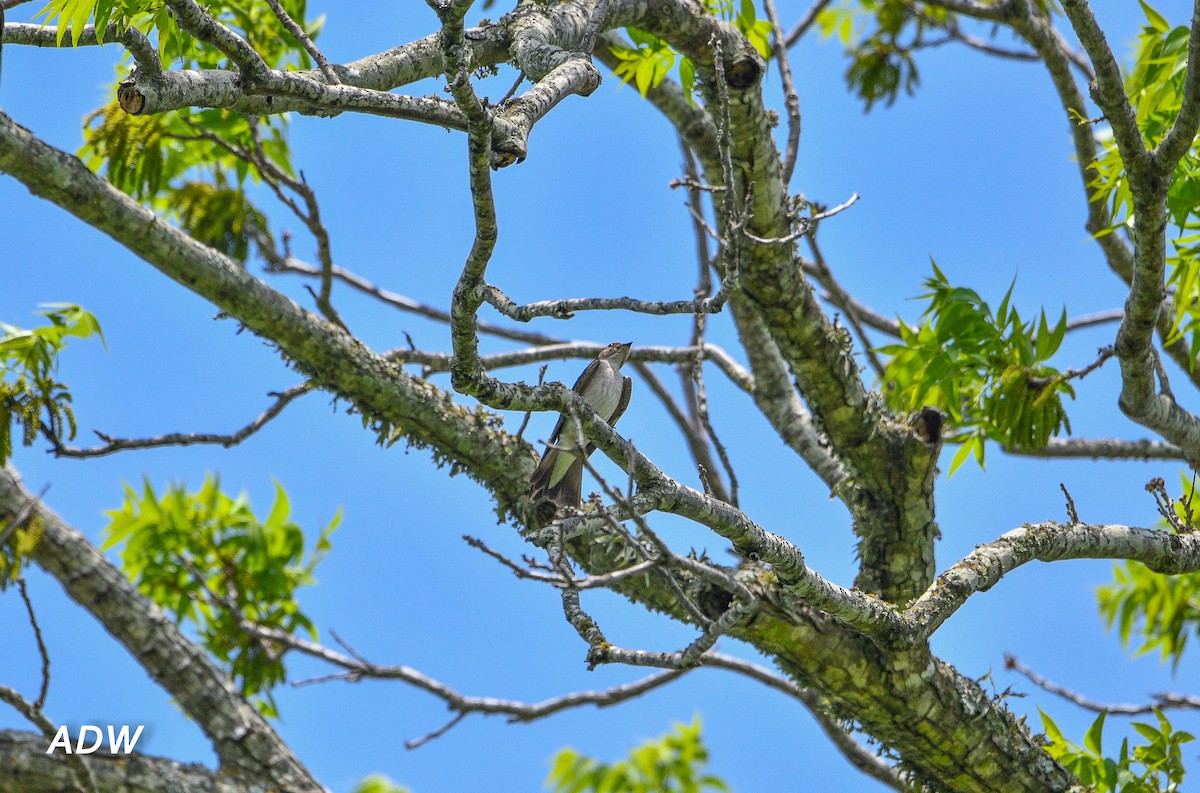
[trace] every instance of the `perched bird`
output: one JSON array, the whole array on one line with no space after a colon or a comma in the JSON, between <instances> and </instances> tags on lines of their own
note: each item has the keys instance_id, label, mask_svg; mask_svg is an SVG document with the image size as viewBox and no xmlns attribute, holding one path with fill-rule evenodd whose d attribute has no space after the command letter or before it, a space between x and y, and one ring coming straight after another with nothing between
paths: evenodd
<instances>
[{"instance_id":1,"label":"perched bird","mask_svg":"<svg viewBox=\"0 0 1200 793\"><path fill-rule=\"evenodd\" d=\"M590 455L595 447L581 438L573 423L565 415L560 417L549 439L546 452L530 479L530 497L535 500L547 500L561 507L578 508L581 504L581 485L583 465L579 450L583 445L583 457ZM586 368L571 389L583 398L610 426L615 424L627 407L631 393L632 379L620 375L620 370L629 357L632 343L614 343L606 346ZM572 429L566 430L569 422Z\"/></svg>"}]
</instances>

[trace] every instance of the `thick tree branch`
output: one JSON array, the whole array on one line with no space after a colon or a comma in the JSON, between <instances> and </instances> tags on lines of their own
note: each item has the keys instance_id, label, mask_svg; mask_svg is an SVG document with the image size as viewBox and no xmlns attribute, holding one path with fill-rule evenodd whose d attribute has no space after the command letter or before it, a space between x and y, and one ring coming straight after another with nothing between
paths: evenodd
<instances>
[{"instance_id":1,"label":"thick tree branch","mask_svg":"<svg viewBox=\"0 0 1200 793\"><path fill-rule=\"evenodd\" d=\"M9 705L40 730L44 745L49 745L57 731L55 726L43 713L39 704L31 703L16 691L6 686L0 685L0 701ZM77 793L100 793L96 781L91 769L79 755L67 752L67 770L70 776L70 788Z\"/></svg>"},{"instance_id":2,"label":"thick tree branch","mask_svg":"<svg viewBox=\"0 0 1200 793\"><path fill-rule=\"evenodd\" d=\"M0 767L6 770L0 776L0 793L62 793L69 788L70 765L76 761L81 762L95 778L96 786L100 791L120 791L124 793L162 793L167 790L182 793L267 793L266 785L245 782L195 764L185 764L136 752L126 755L110 755L99 752L86 756L60 752L46 753L47 739L37 734L10 730L0 730Z\"/></svg>"},{"instance_id":3,"label":"thick tree branch","mask_svg":"<svg viewBox=\"0 0 1200 793\"><path fill-rule=\"evenodd\" d=\"M1051 438L1045 448L1031 450L1008 446L1002 447L1006 453L1021 456L1049 458L1133 459L1149 460L1153 459L1166 460L1185 460L1182 450L1173 444L1151 439L1127 440L1111 438L1071 438L1065 439Z\"/></svg>"},{"instance_id":4,"label":"thick tree branch","mask_svg":"<svg viewBox=\"0 0 1200 793\"><path fill-rule=\"evenodd\" d=\"M151 76L162 75L162 66L156 48L140 31L133 27L121 29L114 23L108 26L104 36L105 41L118 41L129 51L138 67L139 73ZM22 45L51 48L57 48L57 35L53 28L27 23L3 23L3 39L5 44ZM76 46L91 46L100 44L95 26L88 25L83 28Z\"/></svg>"},{"instance_id":5,"label":"thick tree branch","mask_svg":"<svg viewBox=\"0 0 1200 793\"><path fill-rule=\"evenodd\" d=\"M454 405L448 393L404 372L400 367L369 351L343 330L314 316L247 273L238 263L205 246L163 221L86 168L77 158L47 146L0 111L0 170L18 179L30 189L110 236L183 286L197 292L255 332L268 338L318 386L331 389L350 401L385 433L400 425L408 442L420 447L433 446L436 452L484 483L497 498L501 511L508 511L523 497L533 460L531 446L481 422L475 413Z\"/></svg>"}]
</instances>

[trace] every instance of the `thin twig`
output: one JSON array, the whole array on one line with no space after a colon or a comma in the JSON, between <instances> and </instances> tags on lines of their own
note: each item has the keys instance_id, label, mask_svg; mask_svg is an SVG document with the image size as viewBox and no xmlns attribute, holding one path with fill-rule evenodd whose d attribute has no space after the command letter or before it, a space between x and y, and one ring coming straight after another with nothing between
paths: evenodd
<instances>
[{"instance_id":1,"label":"thin twig","mask_svg":"<svg viewBox=\"0 0 1200 793\"><path fill-rule=\"evenodd\" d=\"M28 593L24 578L18 577L15 581L18 591L26 609L30 625L33 631L41 662L41 685L38 696L34 703L34 707L40 711L44 705L47 696L50 677L50 660L47 648Z\"/></svg>"},{"instance_id":2,"label":"thin twig","mask_svg":"<svg viewBox=\"0 0 1200 793\"><path fill-rule=\"evenodd\" d=\"M28 701L18 691L0 684L0 700L10 705L32 724L48 739L53 740L58 731L53 724L38 707ZM90 768L83 760L80 754L67 751L65 755L71 777L70 783L75 790L84 793L89 790L93 793L99 793L96 781Z\"/></svg>"},{"instance_id":3,"label":"thin twig","mask_svg":"<svg viewBox=\"0 0 1200 793\"><path fill-rule=\"evenodd\" d=\"M268 4L284 26L317 64L329 83L335 85L342 84L336 72L323 54L304 30L288 13L282 6L279 0L267 0Z\"/></svg>"},{"instance_id":4,"label":"thin twig","mask_svg":"<svg viewBox=\"0 0 1200 793\"><path fill-rule=\"evenodd\" d=\"M605 574L592 575L581 578L572 577L566 578L560 573L553 575L542 574L522 566L486 545L482 540L463 534L463 539L471 546L492 557L511 570L517 578L545 583L558 587L570 587L579 589L606 588L622 580L649 571L661 562L656 559L647 559L639 563Z\"/></svg>"},{"instance_id":5,"label":"thin twig","mask_svg":"<svg viewBox=\"0 0 1200 793\"><path fill-rule=\"evenodd\" d=\"M1072 525L1081 523L1077 509L1073 499L1071 495L1064 484L1060 482L1060 487L1066 500L1066 508L1069 520Z\"/></svg>"},{"instance_id":6,"label":"thin twig","mask_svg":"<svg viewBox=\"0 0 1200 793\"><path fill-rule=\"evenodd\" d=\"M766 13L772 27L772 49L778 69L785 98L785 103L788 119L788 131L783 168L782 181L785 186L790 184L796 161L801 133L801 115L798 95L792 75L786 44L774 0L763 0Z\"/></svg>"},{"instance_id":7,"label":"thin twig","mask_svg":"<svg viewBox=\"0 0 1200 793\"><path fill-rule=\"evenodd\" d=\"M1013 670L1024 676L1036 685L1045 690L1090 711L1108 713L1116 715L1140 715L1150 713L1157 709L1177 708L1186 709L1200 709L1200 700L1193 697L1162 693L1152 695L1155 701L1150 704L1120 704L1102 703L1085 697L1071 690L1053 683L1035 672L1010 654L1005 654L1005 668Z\"/></svg>"},{"instance_id":8,"label":"thin twig","mask_svg":"<svg viewBox=\"0 0 1200 793\"><path fill-rule=\"evenodd\" d=\"M277 397L275 403L247 425L231 434L201 433L174 433L147 438L135 439L115 438L99 431L93 431L106 445L85 449L65 446L55 437L50 438L53 445L52 452L58 457L81 458L99 457L125 450L152 448L164 446L184 446L198 444L216 444L228 448L241 443L279 415L286 406L315 387L310 381L292 387L283 392L272 392L268 395Z\"/></svg>"},{"instance_id":9,"label":"thin twig","mask_svg":"<svg viewBox=\"0 0 1200 793\"><path fill-rule=\"evenodd\" d=\"M785 37L785 46L789 48L793 46L811 27L815 22L820 14L833 0L816 0L816 1Z\"/></svg>"}]
</instances>

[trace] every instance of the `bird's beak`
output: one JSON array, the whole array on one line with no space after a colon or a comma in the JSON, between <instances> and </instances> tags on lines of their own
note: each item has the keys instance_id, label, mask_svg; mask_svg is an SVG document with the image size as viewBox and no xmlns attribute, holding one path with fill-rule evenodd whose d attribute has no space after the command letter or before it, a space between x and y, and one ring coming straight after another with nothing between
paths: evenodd
<instances>
[{"instance_id":1,"label":"bird's beak","mask_svg":"<svg viewBox=\"0 0 1200 793\"><path fill-rule=\"evenodd\" d=\"M632 342L628 342L621 345L624 351L622 361L622 365L627 362L630 356L631 352Z\"/></svg>"}]
</instances>

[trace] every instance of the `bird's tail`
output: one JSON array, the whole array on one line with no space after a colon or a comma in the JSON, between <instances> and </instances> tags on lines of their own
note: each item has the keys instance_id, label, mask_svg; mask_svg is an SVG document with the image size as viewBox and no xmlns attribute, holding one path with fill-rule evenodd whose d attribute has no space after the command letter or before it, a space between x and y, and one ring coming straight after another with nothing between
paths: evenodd
<instances>
[{"instance_id":1,"label":"bird's tail","mask_svg":"<svg viewBox=\"0 0 1200 793\"><path fill-rule=\"evenodd\" d=\"M549 449L531 476L529 495L534 501L547 500L558 506L576 509L581 506L581 491L583 466L581 461L577 460L572 463L558 482L551 484L551 477L555 467L555 456L564 452Z\"/></svg>"}]
</instances>

